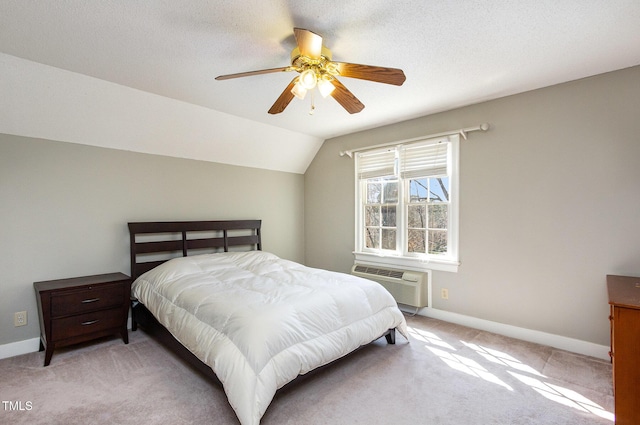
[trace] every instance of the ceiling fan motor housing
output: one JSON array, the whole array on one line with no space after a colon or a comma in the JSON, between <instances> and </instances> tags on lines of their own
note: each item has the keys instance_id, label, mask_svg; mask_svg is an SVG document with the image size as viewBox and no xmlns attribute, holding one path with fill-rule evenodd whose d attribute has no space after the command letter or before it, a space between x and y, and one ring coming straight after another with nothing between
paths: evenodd
<instances>
[{"instance_id":1,"label":"ceiling fan motor housing","mask_svg":"<svg viewBox=\"0 0 640 425\"><path fill-rule=\"evenodd\" d=\"M311 58L301 54L298 47L294 48L291 53L291 68L301 74L301 81L310 88L314 86L316 81L324 80L331 81L335 76L339 75L338 66L331 61L332 57L331 51L322 45L322 52L319 58ZM309 80L313 78L311 75L315 76L315 80L313 83Z\"/></svg>"}]
</instances>

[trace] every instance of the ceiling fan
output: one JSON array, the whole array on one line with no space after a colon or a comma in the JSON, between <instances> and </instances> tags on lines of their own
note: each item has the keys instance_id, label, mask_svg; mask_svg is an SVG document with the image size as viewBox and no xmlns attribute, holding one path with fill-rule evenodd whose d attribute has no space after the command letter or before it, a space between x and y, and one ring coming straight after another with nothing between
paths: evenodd
<instances>
[{"instance_id":1,"label":"ceiling fan","mask_svg":"<svg viewBox=\"0 0 640 425\"><path fill-rule=\"evenodd\" d=\"M399 69L332 61L331 51L322 44L323 40L321 36L309 30L294 27L294 34L297 45L291 52L291 66L217 76L215 80L223 80L279 72L289 72L294 71L299 73L288 85L269 110L270 114L282 113L294 97L303 99L307 92L317 87L320 94L324 97L331 95L341 106L351 114L360 112L365 106L338 80L337 76L354 78L399 86L403 84L406 78L403 71ZM313 100L310 113L314 112Z\"/></svg>"}]
</instances>

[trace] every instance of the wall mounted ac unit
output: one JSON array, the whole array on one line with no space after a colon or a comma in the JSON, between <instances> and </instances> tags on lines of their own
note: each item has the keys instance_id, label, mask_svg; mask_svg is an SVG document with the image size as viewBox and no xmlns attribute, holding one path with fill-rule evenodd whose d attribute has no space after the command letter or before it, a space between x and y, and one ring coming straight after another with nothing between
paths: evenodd
<instances>
[{"instance_id":1,"label":"wall mounted ac unit","mask_svg":"<svg viewBox=\"0 0 640 425\"><path fill-rule=\"evenodd\" d=\"M372 280L379 283L383 286L391 293L398 303L419 308L427 306L428 294L428 273L422 272L405 271L354 264L351 273L354 275Z\"/></svg>"}]
</instances>

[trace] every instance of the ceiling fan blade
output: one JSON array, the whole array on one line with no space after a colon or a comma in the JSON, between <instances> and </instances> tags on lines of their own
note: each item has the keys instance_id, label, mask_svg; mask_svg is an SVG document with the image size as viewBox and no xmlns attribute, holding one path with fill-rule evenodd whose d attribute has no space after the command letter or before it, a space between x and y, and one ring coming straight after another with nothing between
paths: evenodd
<instances>
[{"instance_id":1,"label":"ceiling fan blade","mask_svg":"<svg viewBox=\"0 0 640 425\"><path fill-rule=\"evenodd\" d=\"M272 114L278 114L284 111L285 109L294 97L294 95L291 90L292 90L299 77L295 77L289 84L274 103L267 113Z\"/></svg>"},{"instance_id":2,"label":"ceiling fan blade","mask_svg":"<svg viewBox=\"0 0 640 425\"><path fill-rule=\"evenodd\" d=\"M322 53L322 44L323 40L321 36L308 30L299 28L294 28L294 35L301 55L306 56L312 59L319 59Z\"/></svg>"},{"instance_id":3,"label":"ceiling fan blade","mask_svg":"<svg viewBox=\"0 0 640 425\"><path fill-rule=\"evenodd\" d=\"M341 76L360 79L382 83L397 85L399 86L403 84L406 79L404 72L400 69L366 65L338 62L334 62L338 67L338 71Z\"/></svg>"},{"instance_id":4,"label":"ceiling fan blade","mask_svg":"<svg viewBox=\"0 0 640 425\"><path fill-rule=\"evenodd\" d=\"M215 78L217 80L223 80L244 77L272 73L289 71L291 67L281 67L279 68L275 68L253 71L238 73L234 74L222 75Z\"/></svg>"},{"instance_id":5,"label":"ceiling fan blade","mask_svg":"<svg viewBox=\"0 0 640 425\"><path fill-rule=\"evenodd\" d=\"M332 92L331 95L337 102L351 114L361 112L365 105L361 103L341 82L334 78L331 82L335 88Z\"/></svg>"}]
</instances>

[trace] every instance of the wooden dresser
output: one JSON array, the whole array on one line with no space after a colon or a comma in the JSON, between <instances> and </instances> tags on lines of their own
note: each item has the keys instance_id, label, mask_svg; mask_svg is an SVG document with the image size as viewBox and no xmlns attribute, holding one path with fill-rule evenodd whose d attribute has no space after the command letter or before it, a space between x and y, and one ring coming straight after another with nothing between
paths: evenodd
<instances>
[{"instance_id":1,"label":"wooden dresser","mask_svg":"<svg viewBox=\"0 0 640 425\"><path fill-rule=\"evenodd\" d=\"M130 299L131 278L121 273L106 274L40 282L35 282L34 287L37 299L41 333L40 351L46 348L44 366L49 365L54 349L59 347L78 343L113 334L120 334L124 342L128 344L127 322Z\"/></svg>"},{"instance_id":2,"label":"wooden dresser","mask_svg":"<svg viewBox=\"0 0 640 425\"><path fill-rule=\"evenodd\" d=\"M607 275L607 282L608 296L610 305L611 343L611 357L613 365L613 386L614 392L616 425L640 425L640 277L634 277Z\"/></svg>"}]
</instances>

